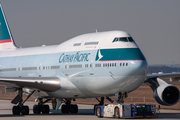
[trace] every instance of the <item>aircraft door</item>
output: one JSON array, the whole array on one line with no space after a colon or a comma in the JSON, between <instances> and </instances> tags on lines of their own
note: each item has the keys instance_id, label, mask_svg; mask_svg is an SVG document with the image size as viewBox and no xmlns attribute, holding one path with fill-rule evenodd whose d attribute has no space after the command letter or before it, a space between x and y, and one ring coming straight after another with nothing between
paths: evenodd
<instances>
[{"instance_id":1,"label":"aircraft door","mask_svg":"<svg viewBox=\"0 0 180 120\"><path fill-rule=\"evenodd\" d=\"M90 75L94 75L94 66L93 61L91 61L90 68Z\"/></svg>"},{"instance_id":2,"label":"aircraft door","mask_svg":"<svg viewBox=\"0 0 180 120\"><path fill-rule=\"evenodd\" d=\"M68 63L66 63L65 66L65 76L68 76Z\"/></svg>"},{"instance_id":3,"label":"aircraft door","mask_svg":"<svg viewBox=\"0 0 180 120\"><path fill-rule=\"evenodd\" d=\"M38 71L39 77L41 77L42 71L42 63L41 65L42 61L41 60L39 66Z\"/></svg>"},{"instance_id":4,"label":"aircraft door","mask_svg":"<svg viewBox=\"0 0 180 120\"><path fill-rule=\"evenodd\" d=\"M21 64L22 66L22 61L20 61L18 67L17 65L18 69L18 73L19 77L21 77L21 73L22 69Z\"/></svg>"}]
</instances>

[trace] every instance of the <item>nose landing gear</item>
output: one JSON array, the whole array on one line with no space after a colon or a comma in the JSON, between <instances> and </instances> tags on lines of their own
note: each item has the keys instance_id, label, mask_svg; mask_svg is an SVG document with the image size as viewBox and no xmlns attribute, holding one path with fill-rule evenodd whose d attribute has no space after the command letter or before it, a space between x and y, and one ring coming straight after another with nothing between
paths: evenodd
<instances>
[{"instance_id":1,"label":"nose landing gear","mask_svg":"<svg viewBox=\"0 0 180 120\"><path fill-rule=\"evenodd\" d=\"M122 93L124 92L119 92L121 93L116 93L118 94L114 96L118 97L117 103L122 104L124 103L123 97L124 98L128 97L128 93L126 92Z\"/></svg>"}]
</instances>

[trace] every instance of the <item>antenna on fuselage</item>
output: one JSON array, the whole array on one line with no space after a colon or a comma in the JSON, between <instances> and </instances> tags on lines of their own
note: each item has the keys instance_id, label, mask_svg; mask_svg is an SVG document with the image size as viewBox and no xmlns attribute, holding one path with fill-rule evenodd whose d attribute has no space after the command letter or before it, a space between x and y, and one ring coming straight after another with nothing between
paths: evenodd
<instances>
[{"instance_id":1,"label":"antenna on fuselage","mask_svg":"<svg viewBox=\"0 0 180 120\"><path fill-rule=\"evenodd\" d=\"M96 28L96 33L98 33L97 29Z\"/></svg>"}]
</instances>

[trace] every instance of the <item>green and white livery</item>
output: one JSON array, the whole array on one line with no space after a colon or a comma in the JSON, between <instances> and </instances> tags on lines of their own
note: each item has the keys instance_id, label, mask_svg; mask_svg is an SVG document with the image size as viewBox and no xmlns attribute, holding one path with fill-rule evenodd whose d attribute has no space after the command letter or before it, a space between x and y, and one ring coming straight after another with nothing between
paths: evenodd
<instances>
[{"instance_id":1,"label":"green and white livery","mask_svg":"<svg viewBox=\"0 0 180 120\"><path fill-rule=\"evenodd\" d=\"M96 98L101 97L100 104L104 104L104 97L111 101L109 96L117 95L119 103L123 103L123 98L127 96L128 93L138 88L141 84L145 82L149 84L154 92L155 98L160 104L169 105L176 104L179 100L179 90L174 86L166 83L160 79L163 76L150 76L147 78L148 65L146 59L132 37L126 31L110 31L84 34L73 38L58 45L27 48L17 48L13 40L1 6L0 7L0 85L6 85L6 92L14 92L18 91L18 95L11 102L18 105L13 107L13 114L17 115L20 114L29 114L29 107L24 105L25 101L22 101L23 92L26 92L39 100L38 105L34 105L33 110L34 114L45 113L49 113L49 106L44 104L44 103L50 100L52 101L53 109L58 109L63 102L66 103L61 106L62 113L77 113L78 109L77 105L72 105L70 101L80 98ZM172 76L179 77L179 74L174 75L170 74L165 77ZM169 100L170 97L174 99ZM46 101L42 100L47 99Z\"/></svg>"}]
</instances>

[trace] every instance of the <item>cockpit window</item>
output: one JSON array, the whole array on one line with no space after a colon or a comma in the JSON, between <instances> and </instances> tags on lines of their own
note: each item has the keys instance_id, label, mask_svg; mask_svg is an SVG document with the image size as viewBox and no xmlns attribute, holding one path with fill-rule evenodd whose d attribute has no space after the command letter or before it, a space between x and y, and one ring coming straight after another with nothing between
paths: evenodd
<instances>
[{"instance_id":1,"label":"cockpit window","mask_svg":"<svg viewBox=\"0 0 180 120\"><path fill-rule=\"evenodd\" d=\"M134 42L133 38L132 37L128 37L129 42Z\"/></svg>"},{"instance_id":2,"label":"cockpit window","mask_svg":"<svg viewBox=\"0 0 180 120\"><path fill-rule=\"evenodd\" d=\"M128 39L124 37L123 38L119 38L119 41L126 42L128 42Z\"/></svg>"},{"instance_id":3,"label":"cockpit window","mask_svg":"<svg viewBox=\"0 0 180 120\"><path fill-rule=\"evenodd\" d=\"M115 38L114 41L117 42L118 40L118 38Z\"/></svg>"},{"instance_id":4,"label":"cockpit window","mask_svg":"<svg viewBox=\"0 0 180 120\"><path fill-rule=\"evenodd\" d=\"M117 41L122 42L134 42L134 41L132 37L123 37L119 38L116 38L112 41L115 42L119 42Z\"/></svg>"}]
</instances>

